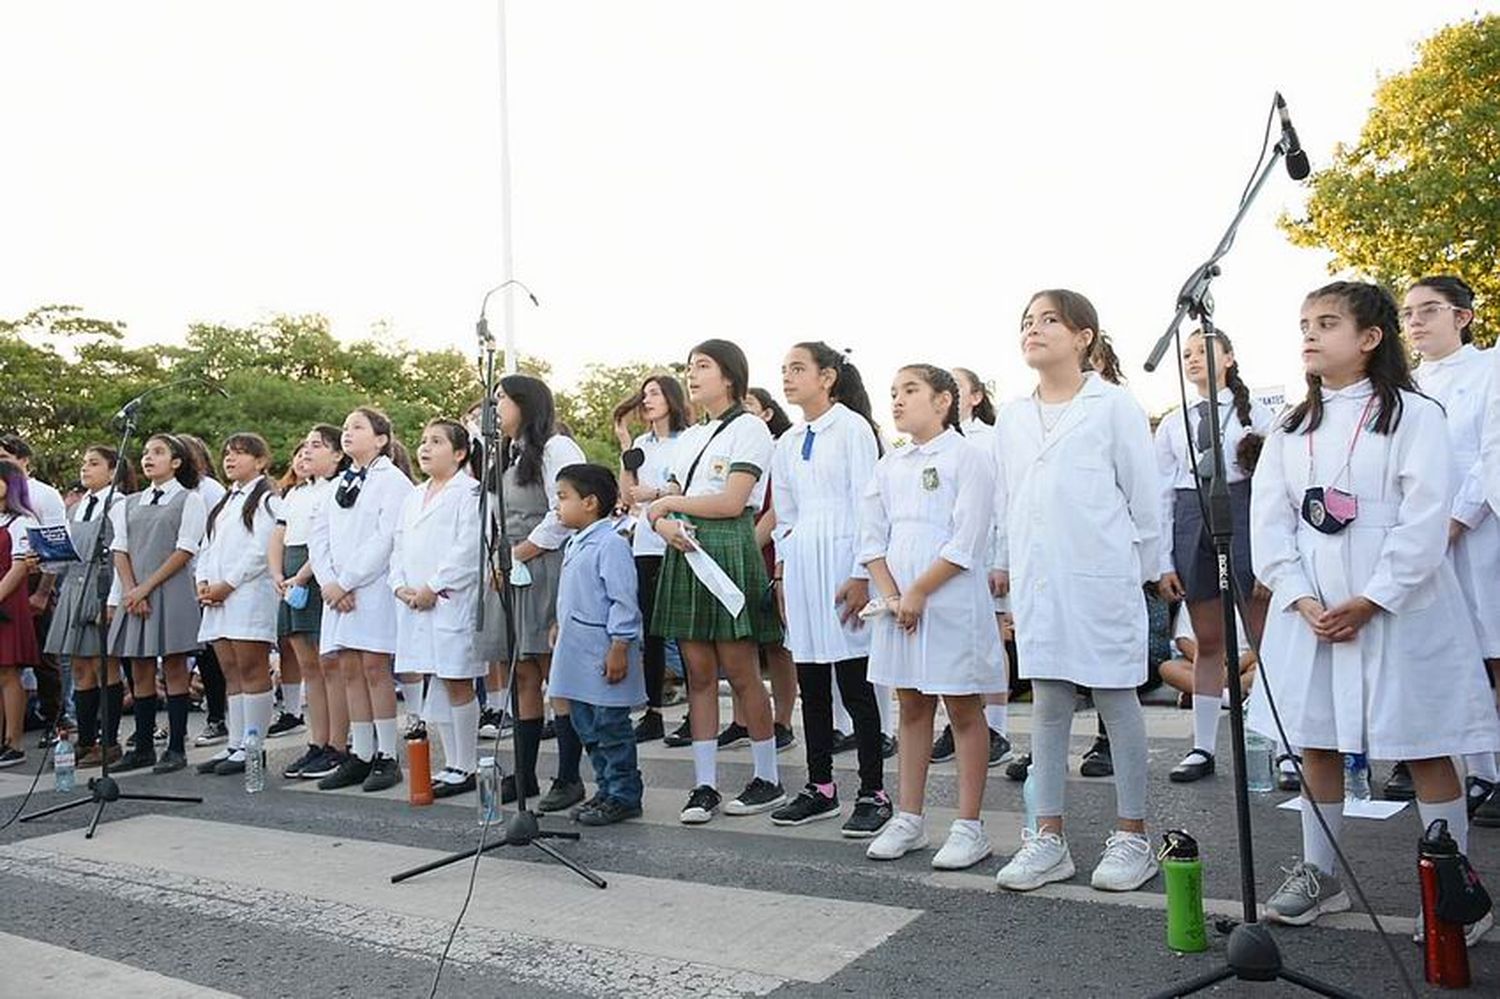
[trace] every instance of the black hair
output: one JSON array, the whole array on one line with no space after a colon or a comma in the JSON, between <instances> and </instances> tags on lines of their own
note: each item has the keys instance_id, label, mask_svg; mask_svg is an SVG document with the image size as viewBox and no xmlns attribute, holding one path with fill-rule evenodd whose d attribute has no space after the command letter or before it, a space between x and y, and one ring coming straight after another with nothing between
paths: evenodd
<instances>
[{"instance_id":1,"label":"black hair","mask_svg":"<svg viewBox=\"0 0 1500 999\"><path fill-rule=\"evenodd\" d=\"M461 423L447 418L436 418L428 421L423 431L436 427L441 428L447 440L456 452L463 452L464 458L460 461L459 468L471 464L472 453L474 449L469 432Z\"/></svg>"},{"instance_id":2,"label":"black hair","mask_svg":"<svg viewBox=\"0 0 1500 999\"><path fill-rule=\"evenodd\" d=\"M931 387L935 394L945 392L950 394L951 403L944 419L944 429L952 427L962 433L958 404L959 390L956 380L950 371L932 364L918 363L903 365L900 370L916 372L922 381Z\"/></svg>"},{"instance_id":3,"label":"black hair","mask_svg":"<svg viewBox=\"0 0 1500 999\"><path fill-rule=\"evenodd\" d=\"M32 449L24 438L15 433L6 433L0 436L0 448L19 459L30 459L33 455Z\"/></svg>"},{"instance_id":4,"label":"black hair","mask_svg":"<svg viewBox=\"0 0 1500 999\"><path fill-rule=\"evenodd\" d=\"M1042 289L1028 299L1027 310L1039 299L1047 297L1065 326L1075 333L1088 329L1092 334L1080 358L1080 369L1086 372L1095 370L1094 356L1106 349L1100 346L1106 337L1100 327L1097 311L1089 299L1080 293L1067 289ZM1099 372L1101 377L1118 385L1122 376L1119 370L1118 358L1110 345L1105 353L1101 354L1105 369Z\"/></svg>"},{"instance_id":5,"label":"black hair","mask_svg":"<svg viewBox=\"0 0 1500 999\"><path fill-rule=\"evenodd\" d=\"M168 433L157 433L148 438L146 443L156 440L162 441L167 447L172 457L178 459L179 464L173 476L187 490L195 490L203 479L191 449L180 436Z\"/></svg>"},{"instance_id":6,"label":"black hair","mask_svg":"<svg viewBox=\"0 0 1500 999\"><path fill-rule=\"evenodd\" d=\"M269 461L271 454L269 446L263 437L255 433L241 432L230 435L224 442L222 452L236 451ZM269 477L263 473L245 500L242 509L242 522L247 532L253 532L255 515L261 503L272 491ZM209 514L206 527L206 535L211 538L217 518L230 499L231 493L226 491Z\"/></svg>"},{"instance_id":7,"label":"black hair","mask_svg":"<svg viewBox=\"0 0 1500 999\"><path fill-rule=\"evenodd\" d=\"M192 463L196 466L199 476L199 480L209 479L219 481L215 463L205 442L198 436L186 433L178 433L174 435L183 443L189 453Z\"/></svg>"},{"instance_id":8,"label":"black hair","mask_svg":"<svg viewBox=\"0 0 1500 999\"><path fill-rule=\"evenodd\" d=\"M1237 360L1224 368L1226 386L1232 393L1236 413L1243 428L1251 426L1251 402L1249 389L1241 377ZM1226 353L1232 354L1234 350L1232 342L1227 334L1221 329L1215 328L1215 335ZM1198 329L1189 334L1189 339L1196 337L1203 337L1203 331ZM1210 349L1205 344L1205 350Z\"/></svg>"},{"instance_id":9,"label":"black hair","mask_svg":"<svg viewBox=\"0 0 1500 999\"><path fill-rule=\"evenodd\" d=\"M984 424L994 426L997 416L993 400L987 385L973 370L963 367L956 367L952 369L955 375L962 374L966 380L974 386L981 395L981 399L973 408L972 413L974 417Z\"/></svg>"},{"instance_id":10,"label":"black hair","mask_svg":"<svg viewBox=\"0 0 1500 999\"><path fill-rule=\"evenodd\" d=\"M742 349L735 343L722 339L709 339L698 344L689 351L689 361L694 354L700 354L710 358L719 368L722 374L730 383L732 402L742 403L749 389L749 368L748 361Z\"/></svg>"},{"instance_id":11,"label":"black hair","mask_svg":"<svg viewBox=\"0 0 1500 999\"><path fill-rule=\"evenodd\" d=\"M545 383L534 377L521 374L503 376L500 381L501 391L517 405L521 415L521 422L516 439L509 441L509 447L519 449L519 456L516 462L517 483L521 485L539 484L543 479L543 454L546 443L556 432L555 404L552 393Z\"/></svg>"},{"instance_id":12,"label":"black hair","mask_svg":"<svg viewBox=\"0 0 1500 999\"><path fill-rule=\"evenodd\" d=\"M589 463L576 463L564 467L558 472L557 481L567 481L582 498L594 497L598 502L598 510L601 519L610 516L620 498L614 473L601 465Z\"/></svg>"},{"instance_id":13,"label":"black hair","mask_svg":"<svg viewBox=\"0 0 1500 999\"><path fill-rule=\"evenodd\" d=\"M617 405L612 414L614 421L618 422L640 412L644 402L645 387L654 383L665 399L668 407L669 431L674 434L685 430L691 421L691 408L680 382L671 375L658 373L646 377L637 391L631 396Z\"/></svg>"},{"instance_id":14,"label":"black hair","mask_svg":"<svg viewBox=\"0 0 1500 999\"><path fill-rule=\"evenodd\" d=\"M371 425L373 432L377 435L388 437L386 444L380 448L379 454L388 457L391 461L408 479L412 479L412 468L409 453L396 436L393 423L389 416L382 411L372 406L361 406L352 411L363 415Z\"/></svg>"},{"instance_id":15,"label":"black hair","mask_svg":"<svg viewBox=\"0 0 1500 999\"><path fill-rule=\"evenodd\" d=\"M882 435L874 419L872 404L858 368L849 360L847 352L836 350L823 341L805 341L794 344L793 349L806 350L819 370L834 370L835 379L829 390L830 401L839 403L859 415L869 424L876 441L878 454L884 455Z\"/></svg>"},{"instance_id":16,"label":"black hair","mask_svg":"<svg viewBox=\"0 0 1500 999\"><path fill-rule=\"evenodd\" d=\"M36 517L29 492L28 477L18 462L10 459L0 459L0 478L6 485L6 496L0 509L0 513L8 512L14 517L22 515Z\"/></svg>"},{"instance_id":17,"label":"black hair","mask_svg":"<svg viewBox=\"0 0 1500 999\"><path fill-rule=\"evenodd\" d=\"M755 398L762 408L770 416L765 421L773 439L780 438L792 425L792 421L781 406L774 399L766 389L752 386L747 393Z\"/></svg>"},{"instance_id":18,"label":"black hair","mask_svg":"<svg viewBox=\"0 0 1500 999\"><path fill-rule=\"evenodd\" d=\"M1412 287L1425 287L1437 292L1448 304L1471 313L1470 321L1459 330L1461 344L1471 344L1474 339L1474 307L1475 295L1473 289L1462 278L1452 275L1434 275L1421 278Z\"/></svg>"},{"instance_id":19,"label":"black hair","mask_svg":"<svg viewBox=\"0 0 1500 999\"><path fill-rule=\"evenodd\" d=\"M1379 405L1371 431L1382 434L1393 433L1399 425L1403 407L1400 391L1419 391L1412 378L1408 358L1400 340L1398 307L1386 289L1371 283L1348 281L1336 281L1315 290L1306 296L1305 303L1328 297L1340 301L1350 313L1359 331L1376 327L1382 334L1380 341L1366 357L1365 375L1372 383ZM1306 397L1283 418L1283 426L1289 433L1304 427L1309 434L1321 425L1323 414L1321 377L1308 373Z\"/></svg>"},{"instance_id":20,"label":"black hair","mask_svg":"<svg viewBox=\"0 0 1500 999\"><path fill-rule=\"evenodd\" d=\"M92 452L98 454L112 470L117 493L127 495L136 491L137 483L134 468L129 462L121 462L116 448L112 445L98 444L89 444L84 450L85 455Z\"/></svg>"}]
</instances>

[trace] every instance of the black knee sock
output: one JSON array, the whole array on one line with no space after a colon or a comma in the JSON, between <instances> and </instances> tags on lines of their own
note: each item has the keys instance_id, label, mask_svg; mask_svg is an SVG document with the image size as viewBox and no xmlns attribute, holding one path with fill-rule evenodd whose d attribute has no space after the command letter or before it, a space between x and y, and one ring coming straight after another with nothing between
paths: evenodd
<instances>
[{"instance_id":1,"label":"black knee sock","mask_svg":"<svg viewBox=\"0 0 1500 999\"><path fill-rule=\"evenodd\" d=\"M117 682L106 687L105 712L101 725L101 742L106 747L118 746L124 703L125 688L123 682Z\"/></svg>"},{"instance_id":2,"label":"black knee sock","mask_svg":"<svg viewBox=\"0 0 1500 999\"><path fill-rule=\"evenodd\" d=\"M169 731L168 750L185 754L185 740L190 700L188 694L170 694L167 698L167 710L169 722Z\"/></svg>"},{"instance_id":3,"label":"black knee sock","mask_svg":"<svg viewBox=\"0 0 1500 999\"><path fill-rule=\"evenodd\" d=\"M579 771L583 747L573 726L569 715L557 714L553 718L559 756L557 780L569 783L577 783L581 780Z\"/></svg>"},{"instance_id":4,"label":"black knee sock","mask_svg":"<svg viewBox=\"0 0 1500 999\"><path fill-rule=\"evenodd\" d=\"M154 695L147 697L136 696L134 703L134 712L136 728L135 750L139 753L154 752L154 736L157 707L157 699Z\"/></svg>"},{"instance_id":5,"label":"black knee sock","mask_svg":"<svg viewBox=\"0 0 1500 999\"><path fill-rule=\"evenodd\" d=\"M203 685L205 706L208 721L224 722L227 715L227 687L225 678L213 647L209 644L197 656L198 671Z\"/></svg>"},{"instance_id":6,"label":"black knee sock","mask_svg":"<svg viewBox=\"0 0 1500 999\"><path fill-rule=\"evenodd\" d=\"M78 749L86 749L92 747L98 742L99 728L99 710L101 699L101 693L98 688L91 689L74 689L74 701L78 725Z\"/></svg>"},{"instance_id":7,"label":"black knee sock","mask_svg":"<svg viewBox=\"0 0 1500 999\"><path fill-rule=\"evenodd\" d=\"M536 794L538 789L536 774L536 765L544 721L540 718L533 719L520 719L515 722L517 746L517 756L515 767L519 788L524 788L528 795Z\"/></svg>"}]
</instances>

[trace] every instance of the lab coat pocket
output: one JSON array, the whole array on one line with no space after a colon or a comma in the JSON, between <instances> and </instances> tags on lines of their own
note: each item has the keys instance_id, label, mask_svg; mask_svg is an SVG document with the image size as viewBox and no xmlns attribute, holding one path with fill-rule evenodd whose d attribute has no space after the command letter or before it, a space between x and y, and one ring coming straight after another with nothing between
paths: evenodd
<instances>
[{"instance_id":1,"label":"lab coat pocket","mask_svg":"<svg viewBox=\"0 0 1500 999\"><path fill-rule=\"evenodd\" d=\"M602 663L608 651L610 642L605 623L588 620L577 613L571 613L562 629L567 632L566 647L569 654L578 657L579 662ZM564 637L560 634L558 645L560 651L564 648Z\"/></svg>"},{"instance_id":2,"label":"lab coat pocket","mask_svg":"<svg viewBox=\"0 0 1500 999\"><path fill-rule=\"evenodd\" d=\"M1087 455L1078 459L1066 473L1066 492L1082 506L1095 509L1108 508L1116 504L1118 491L1113 470L1101 457Z\"/></svg>"},{"instance_id":3,"label":"lab coat pocket","mask_svg":"<svg viewBox=\"0 0 1500 999\"><path fill-rule=\"evenodd\" d=\"M1132 656L1146 626L1147 613L1140 583L1127 576L1074 573L1069 577L1070 598L1068 602L1072 609L1072 625L1076 635L1075 647L1091 650L1099 661L1108 662L1123 656Z\"/></svg>"}]
</instances>

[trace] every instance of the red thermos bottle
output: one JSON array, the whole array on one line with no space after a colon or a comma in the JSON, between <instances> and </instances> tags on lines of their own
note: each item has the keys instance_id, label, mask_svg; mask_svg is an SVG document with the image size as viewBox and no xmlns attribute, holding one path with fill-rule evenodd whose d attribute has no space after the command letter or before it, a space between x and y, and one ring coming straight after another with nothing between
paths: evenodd
<instances>
[{"instance_id":1,"label":"red thermos bottle","mask_svg":"<svg viewBox=\"0 0 1500 999\"><path fill-rule=\"evenodd\" d=\"M1424 933L1424 969L1427 982L1443 988L1461 989L1470 986L1470 972L1464 926L1447 921L1439 916L1440 883L1440 869L1458 867L1461 861L1458 846L1448 832L1446 821L1437 819L1428 828L1419 844L1419 875Z\"/></svg>"}]
</instances>

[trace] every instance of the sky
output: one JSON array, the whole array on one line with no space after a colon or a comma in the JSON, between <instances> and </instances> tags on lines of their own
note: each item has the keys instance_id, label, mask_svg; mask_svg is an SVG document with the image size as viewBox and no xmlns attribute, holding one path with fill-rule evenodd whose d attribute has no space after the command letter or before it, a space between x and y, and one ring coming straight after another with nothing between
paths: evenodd
<instances>
[{"instance_id":1,"label":"sky","mask_svg":"<svg viewBox=\"0 0 1500 999\"><path fill-rule=\"evenodd\" d=\"M473 322L484 290L513 275L534 290L542 306L514 305L518 350L547 359L563 389L591 362L680 361L699 339L725 336L747 348L753 381L780 393L779 363L791 342L814 338L851 350L878 402L902 362L969 366L1009 397L1031 389L1015 330L1032 291L1064 285L1090 296L1123 357L1138 399L1154 412L1176 399L1175 366L1147 376L1140 365L1171 316L1182 279L1218 242L1253 166L1273 91L1282 90L1315 169L1358 135L1379 79L1407 68L1422 37L1497 3L1382 0L1244 3L737 2L511 0L507 8L513 274L502 273L498 30L496 2L24 3L0 7L0 131L9 141L0 169L4 229L0 315L15 317L43 303L69 303L126 324L135 343L179 340L191 322L249 324L277 313L322 312L351 341L380 327L416 346L474 348ZM1218 322L1233 338L1245 380L1257 388L1299 383L1297 319L1302 295L1329 279L1326 253L1292 247L1274 222L1301 207L1304 190L1278 170L1247 219L1215 289Z\"/></svg>"}]
</instances>

